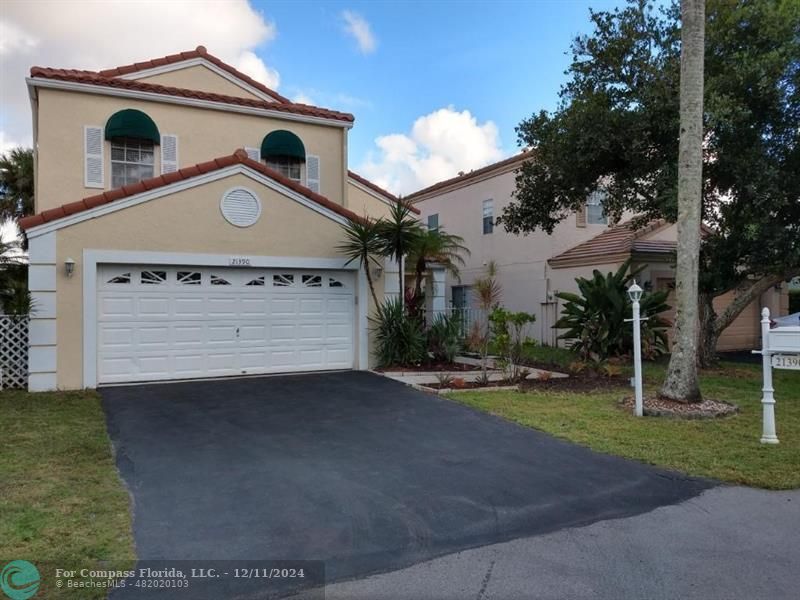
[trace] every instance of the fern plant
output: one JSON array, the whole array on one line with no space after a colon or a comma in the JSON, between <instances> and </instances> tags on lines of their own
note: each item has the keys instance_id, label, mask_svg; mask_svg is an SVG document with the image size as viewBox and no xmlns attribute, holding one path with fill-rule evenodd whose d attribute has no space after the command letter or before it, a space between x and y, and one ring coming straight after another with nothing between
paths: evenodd
<instances>
[{"instance_id":1,"label":"fern plant","mask_svg":"<svg viewBox=\"0 0 800 600\"><path fill-rule=\"evenodd\" d=\"M594 269L592 278L576 278L580 294L561 292L556 295L566 301L560 317L553 327L566 330L558 339L571 340L571 349L577 352L583 361L594 361L631 353L633 346L631 323L624 321L632 317L632 306L626 290L634 278L643 270L643 266L629 272L630 264L629 259L614 273L603 274ZM668 347L667 331L671 323L658 315L670 309L666 302L668 291L645 293L640 302L641 316L649 318L641 323L643 355L647 358L653 358L667 351Z\"/></svg>"}]
</instances>

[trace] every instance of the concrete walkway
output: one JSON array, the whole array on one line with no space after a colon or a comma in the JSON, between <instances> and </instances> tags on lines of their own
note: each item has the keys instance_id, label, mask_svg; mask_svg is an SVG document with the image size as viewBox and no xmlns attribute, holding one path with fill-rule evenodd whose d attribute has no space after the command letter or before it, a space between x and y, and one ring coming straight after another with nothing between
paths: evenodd
<instances>
[{"instance_id":1,"label":"concrete walkway","mask_svg":"<svg viewBox=\"0 0 800 600\"><path fill-rule=\"evenodd\" d=\"M525 538L456 553L393 572L326 586L326 600L563 600L717 600L796 599L800 585L800 491L770 492L738 487L718 487L676 505L660 507L651 512L632 517L598 522L585 527L564 529L550 534Z\"/></svg>"}]
</instances>

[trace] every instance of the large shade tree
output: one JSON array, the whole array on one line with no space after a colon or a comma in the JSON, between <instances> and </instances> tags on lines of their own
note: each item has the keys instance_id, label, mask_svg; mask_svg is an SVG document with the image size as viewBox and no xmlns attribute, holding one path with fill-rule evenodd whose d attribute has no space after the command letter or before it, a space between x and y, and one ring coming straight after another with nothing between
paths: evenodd
<instances>
[{"instance_id":1,"label":"large shade tree","mask_svg":"<svg viewBox=\"0 0 800 600\"><path fill-rule=\"evenodd\" d=\"M699 356L701 364L713 359L718 335L754 300L773 285L800 273L800 72L800 3L795 0L706 0L702 217L708 227L701 249L699 284L701 333ZM525 233L540 229L551 233L557 224L583 206L588 195L602 183L606 191L604 209L613 221L629 210L636 214L634 225L662 218L674 223L678 216L678 150L680 126L680 12L677 3L662 9L650 0L632 0L623 8L607 12L590 12L594 33L574 39L567 83L561 88L559 109L551 113L543 111L521 122L517 129L520 144L534 149L535 160L526 161L518 172L515 196L499 220L509 232ZM720 315L713 310L712 299L733 290L736 297Z\"/></svg>"}]
</instances>

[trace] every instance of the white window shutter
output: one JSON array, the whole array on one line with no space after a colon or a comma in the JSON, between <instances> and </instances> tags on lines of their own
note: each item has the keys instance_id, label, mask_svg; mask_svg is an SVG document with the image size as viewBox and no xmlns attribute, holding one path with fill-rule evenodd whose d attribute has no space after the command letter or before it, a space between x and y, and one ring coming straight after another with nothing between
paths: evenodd
<instances>
[{"instance_id":1,"label":"white window shutter","mask_svg":"<svg viewBox=\"0 0 800 600\"><path fill-rule=\"evenodd\" d=\"M84 158L84 185L88 188L104 188L104 168L103 151L104 147L103 128L95 126L84 126L84 149L85 153Z\"/></svg>"},{"instance_id":2,"label":"white window shutter","mask_svg":"<svg viewBox=\"0 0 800 600\"><path fill-rule=\"evenodd\" d=\"M161 136L161 174L174 172L178 170L178 137L175 135L170 135L166 134Z\"/></svg>"},{"instance_id":3,"label":"white window shutter","mask_svg":"<svg viewBox=\"0 0 800 600\"><path fill-rule=\"evenodd\" d=\"M583 207L576 212L576 226L583 228L587 226L587 209L584 203Z\"/></svg>"},{"instance_id":4,"label":"white window shutter","mask_svg":"<svg viewBox=\"0 0 800 600\"><path fill-rule=\"evenodd\" d=\"M259 162L260 160L260 149L258 148L246 147L244 148L249 159Z\"/></svg>"},{"instance_id":5,"label":"white window shutter","mask_svg":"<svg viewBox=\"0 0 800 600\"><path fill-rule=\"evenodd\" d=\"M320 194L320 157L315 155L306 155L306 186L313 191Z\"/></svg>"}]
</instances>

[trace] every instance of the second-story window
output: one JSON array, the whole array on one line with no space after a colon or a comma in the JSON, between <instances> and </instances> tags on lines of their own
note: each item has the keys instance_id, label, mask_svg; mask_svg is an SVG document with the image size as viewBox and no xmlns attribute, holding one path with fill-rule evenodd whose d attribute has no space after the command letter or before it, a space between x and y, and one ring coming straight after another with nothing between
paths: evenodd
<instances>
[{"instance_id":1,"label":"second-story window","mask_svg":"<svg viewBox=\"0 0 800 600\"><path fill-rule=\"evenodd\" d=\"M427 217L427 229L431 231L438 230L439 226L439 216L437 212L436 214L432 214Z\"/></svg>"},{"instance_id":2,"label":"second-story window","mask_svg":"<svg viewBox=\"0 0 800 600\"><path fill-rule=\"evenodd\" d=\"M608 224L608 219L604 211L604 204L606 196L606 192L603 190L596 190L589 195L586 205L587 209L586 214L588 224Z\"/></svg>"},{"instance_id":3,"label":"second-story window","mask_svg":"<svg viewBox=\"0 0 800 600\"><path fill-rule=\"evenodd\" d=\"M292 157L282 156L280 157L269 157L266 161L267 166L277 171L286 177L294 181L301 182L302 180L302 162Z\"/></svg>"},{"instance_id":4,"label":"second-story window","mask_svg":"<svg viewBox=\"0 0 800 600\"><path fill-rule=\"evenodd\" d=\"M292 132L285 130L275 130L266 135L262 142L260 154L266 165L291 180L299 183L303 183L303 166L306 161L306 150L300 138Z\"/></svg>"},{"instance_id":5,"label":"second-story window","mask_svg":"<svg viewBox=\"0 0 800 600\"><path fill-rule=\"evenodd\" d=\"M111 140L111 187L116 188L135 183L154 176L154 143L150 140L127 138L116 138Z\"/></svg>"},{"instance_id":6,"label":"second-story window","mask_svg":"<svg viewBox=\"0 0 800 600\"><path fill-rule=\"evenodd\" d=\"M493 203L492 199L483 200L482 207L482 228L483 234L491 234L493 231L494 222Z\"/></svg>"}]
</instances>

